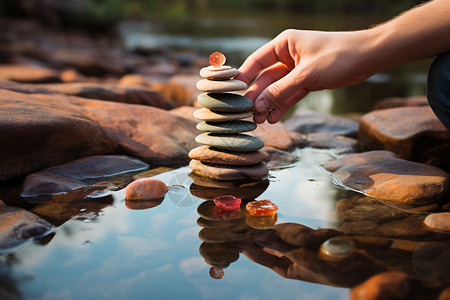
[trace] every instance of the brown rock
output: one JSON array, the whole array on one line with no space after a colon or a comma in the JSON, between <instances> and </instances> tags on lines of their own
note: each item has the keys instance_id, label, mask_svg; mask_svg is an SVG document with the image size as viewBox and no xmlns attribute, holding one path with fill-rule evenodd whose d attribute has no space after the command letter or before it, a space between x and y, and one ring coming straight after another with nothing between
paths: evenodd
<instances>
[{"instance_id":1,"label":"brown rock","mask_svg":"<svg viewBox=\"0 0 450 300\"><path fill-rule=\"evenodd\" d=\"M360 146L357 140L353 138L342 136L334 136L333 133L323 132L319 132L321 133L316 133L308 134L306 138L310 146L314 148L325 149L336 149L340 155L360 152Z\"/></svg>"},{"instance_id":2,"label":"brown rock","mask_svg":"<svg viewBox=\"0 0 450 300\"><path fill-rule=\"evenodd\" d=\"M375 232L387 237L400 238L425 237L430 237L429 232L423 223L425 216L419 215L411 215L411 216L402 220L398 220L392 221L379 225Z\"/></svg>"},{"instance_id":3,"label":"brown rock","mask_svg":"<svg viewBox=\"0 0 450 300\"><path fill-rule=\"evenodd\" d=\"M424 221L424 224L432 231L444 233L450 233L450 213L446 212L444 213L437 213L431 214L426 217Z\"/></svg>"},{"instance_id":4,"label":"brown rock","mask_svg":"<svg viewBox=\"0 0 450 300\"><path fill-rule=\"evenodd\" d=\"M216 164L203 163L197 160L191 160L189 165L193 172L199 175L218 180L225 180L248 179L262 179L268 176L268 170L267 166L264 162L254 165L239 166L235 166Z\"/></svg>"},{"instance_id":5,"label":"brown rock","mask_svg":"<svg viewBox=\"0 0 450 300\"><path fill-rule=\"evenodd\" d=\"M448 196L450 186L449 183L449 174L438 168L424 164L408 161L394 157L392 153L387 151L372 151L363 153L347 155L326 164L325 168L333 173L342 184L348 187L358 190L371 197L379 199L393 201L410 204L425 204L436 203Z\"/></svg>"},{"instance_id":6,"label":"brown rock","mask_svg":"<svg viewBox=\"0 0 450 300\"><path fill-rule=\"evenodd\" d=\"M252 135L262 140L265 146L270 146L281 150L288 151L292 151L294 147L293 141L291 139L290 134L283 123L279 122L275 124L270 124L266 122L262 124L258 124L257 129L256 129L248 134Z\"/></svg>"},{"instance_id":7,"label":"brown rock","mask_svg":"<svg viewBox=\"0 0 450 300\"><path fill-rule=\"evenodd\" d=\"M248 226L243 218L239 218L227 220L218 221L209 220L201 217L197 220L197 224L202 227L207 228L221 228L228 231L235 232L240 232L244 230L248 230L250 226Z\"/></svg>"},{"instance_id":8,"label":"brown rock","mask_svg":"<svg viewBox=\"0 0 450 300\"><path fill-rule=\"evenodd\" d=\"M336 136L344 136L356 138L358 130L358 122L356 121L343 118L305 109L297 109L290 118L285 121L286 127L288 130L307 134L323 132L327 132Z\"/></svg>"},{"instance_id":9,"label":"brown rock","mask_svg":"<svg viewBox=\"0 0 450 300\"><path fill-rule=\"evenodd\" d=\"M403 159L426 163L445 168L450 165L450 160L447 154L450 150L450 133L433 113L430 107L401 107L374 111L363 116L360 121L360 125L358 135L358 139L363 148L369 150L388 150L393 152Z\"/></svg>"},{"instance_id":10,"label":"brown rock","mask_svg":"<svg viewBox=\"0 0 450 300\"><path fill-rule=\"evenodd\" d=\"M426 243L419 246L415 249L413 257L413 262L415 273L420 279L438 284L439 283L446 286L450 285L450 243L448 241Z\"/></svg>"},{"instance_id":11,"label":"brown rock","mask_svg":"<svg viewBox=\"0 0 450 300\"><path fill-rule=\"evenodd\" d=\"M48 167L61 164L86 156L118 152L118 144L104 132L101 126L87 117L72 106L68 105L68 99L64 97L41 95L43 99L19 93L4 90L0 90L0 128L2 128L0 135L0 142L3 146L0 151L0 180L23 176L29 173Z\"/></svg>"},{"instance_id":12,"label":"brown rock","mask_svg":"<svg viewBox=\"0 0 450 300\"><path fill-rule=\"evenodd\" d=\"M2 252L14 249L32 239L39 238L49 234L54 231L50 223L30 212L21 208L6 206L0 206L0 251Z\"/></svg>"},{"instance_id":13,"label":"brown rock","mask_svg":"<svg viewBox=\"0 0 450 300\"><path fill-rule=\"evenodd\" d=\"M199 238L203 241L209 243L221 243L237 241L243 240L247 238L249 233L245 232L232 232L219 228L204 228L200 230L199 234Z\"/></svg>"},{"instance_id":14,"label":"brown rock","mask_svg":"<svg viewBox=\"0 0 450 300\"><path fill-rule=\"evenodd\" d=\"M196 84L201 77L198 75L189 75L182 74L171 77L163 93L166 98L170 99L180 106L185 105L193 105L201 91L196 89Z\"/></svg>"},{"instance_id":15,"label":"brown rock","mask_svg":"<svg viewBox=\"0 0 450 300\"><path fill-rule=\"evenodd\" d=\"M128 185L125 190L125 196L127 200L135 200L133 201L142 200L147 200L163 198L167 192L168 188L166 184L160 180L152 178L143 178L135 181Z\"/></svg>"},{"instance_id":16,"label":"brown rock","mask_svg":"<svg viewBox=\"0 0 450 300\"><path fill-rule=\"evenodd\" d=\"M41 202L40 197L60 194L79 189L86 191L86 195L89 194L89 190L96 193L97 198L99 192L114 189L118 189L118 186L112 182L107 181L108 178L129 173L147 170L149 166L137 159L120 155L109 155L105 156L91 156L80 159L64 164L42 170L28 175L25 179L22 186L21 197L27 198L29 202Z\"/></svg>"},{"instance_id":17,"label":"brown rock","mask_svg":"<svg viewBox=\"0 0 450 300\"><path fill-rule=\"evenodd\" d=\"M163 97L160 93L145 87L128 87L117 85L90 83L59 83L57 84L42 84L37 86L54 92L86 98L134 104L140 104L153 106L165 109L171 109L175 107L175 104L171 101Z\"/></svg>"},{"instance_id":18,"label":"brown rock","mask_svg":"<svg viewBox=\"0 0 450 300\"><path fill-rule=\"evenodd\" d=\"M181 106L170 110L170 112L179 116L182 117L192 120L198 123L201 122L201 121L193 117L193 113L198 109L191 106Z\"/></svg>"},{"instance_id":19,"label":"brown rock","mask_svg":"<svg viewBox=\"0 0 450 300\"><path fill-rule=\"evenodd\" d=\"M265 151L260 150L252 152L242 152L238 154L221 150L217 150L213 149L209 146L202 146L192 149L189 153L189 158L197 160L204 162L220 164L241 165L252 165L260 163L264 161L268 160L269 156Z\"/></svg>"},{"instance_id":20,"label":"brown rock","mask_svg":"<svg viewBox=\"0 0 450 300\"><path fill-rule=\"evenodd\" d=\"M243 184L230 187L224 184L231 181L214 181L219 184L212 186L211 182L206 182L203 180L197 184L198 180L194 179L195 183L191 184L190 189L191 194L202 199L213 200L215 197L228 195L232 195L246 201L250 201L253 200L262 194L267 188L269 184L269 180L263 180L250 182L246 181L242 183ZM219 185L224 182L223 186ZM197 177L201 177L203 176L198 176L194 174ZM207 180L209 178L203 177ZM192 178L191 173L189 176ZM236 182L234 179L232 182Z\"/></svg>"},{"instance_id":21,"label":"brown rock","mask_svg":"<svg viewBox=\"0 0 450 300\"><path fill-rule=\"evenodd\" d=\"M284 223L276 225L273 229L279 237L286 242L299 247L317 247L321 244L326 240L333 237L340 235L338 231L331 229L321 229L315 230L306 226L300 224L292 223Z\"/></svg>"},{"instance_id":22,"label":"brown rock","mask_svg":"<svg viewBox=\"0 0 450 300\"><path fill-rule=\"evenodd\" d=\"M417 281L412 276L402 272L392 271L375 275L356 287L351 292L350 300L370 300L393 299L410 299L413 295L414 286Z\"/></svg>"},{"instance_id":23,"label":"brown rock","mask_svg":"<svg viewBox=\"0 0 450 300\"><path fill-rule=\"evenodd\" d=\"M0 80L9 80L17 82L26 83L34 83L55 82L59 82L61 81L59 72L58 71L46 68L29 65L0 65Z\"/></svg>"},{"instance_id":24,"label":"brown rock","mask_svg":"<svg viewBox=\"0 0 450 300\"><path fill-rule=\"evenodd\" d=\"M429 106L427 97L425 96L417 96L413 97L392 97L381 100L375 103L374 108L374 110L386 109L398 107L411 106Z\"/></svg>"},{"instance_id":25,"label":"brown rock","mask_svg":"<svg viewBox=\"0 0 450 300\"><path fill-rule=\"evenodd\" d=\"M265 146L263 150L268 153L269 157L267 164L268 168L271 169L279 169L293 166L295 164L298 162L298 157L294 154L271 147L270 147Z\"/></svg>"},{"instance_id":26,"label":"brown rock","mask_svg":"<svg viewBox=\"0 0 450 300\"><path fill-rule=\"evenodd\" d=\"M202 108L198 109L195 109L192 115L196 120L211 121L216 122L229 121L243 119L251 117L253 115L252 111L239 112L235 113L223 112L214 112L206 108Z\"/></svg>"}]
</instances>

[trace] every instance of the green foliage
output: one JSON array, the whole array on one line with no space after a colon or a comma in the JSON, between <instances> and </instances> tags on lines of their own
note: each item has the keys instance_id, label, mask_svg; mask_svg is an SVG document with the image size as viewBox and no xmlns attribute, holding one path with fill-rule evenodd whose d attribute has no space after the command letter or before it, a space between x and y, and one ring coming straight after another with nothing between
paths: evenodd
<instances>
[{"instance_id":1,"label":"green foliage","mask_svg":"<svg viewBox=\"0 0 450 300\"><path fill-rule=\"evenodd\" d=\"M123 17L123 11L126 3L122 0L84 0L80 6L74 7L72 12L68 16L70 22L77 26L89 29L102 30L114 25Z\"/></svg>"}]
</instances>

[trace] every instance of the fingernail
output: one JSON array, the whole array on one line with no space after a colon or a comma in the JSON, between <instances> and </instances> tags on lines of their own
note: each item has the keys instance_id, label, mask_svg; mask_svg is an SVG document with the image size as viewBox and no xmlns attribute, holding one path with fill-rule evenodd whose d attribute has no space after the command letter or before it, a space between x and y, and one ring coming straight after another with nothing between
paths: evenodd
<instances>
[{"instance_id":1,"label":"fingernail","mask_svg":"<svg viewBox=\"0 0 450 300\"><path fill-rule=\"evenodd\" d=\"M262 124L265 120L265 116L260 114L254 114L253 117L254 122L258 124Z\"/></svg>"},{"instance_id":2,"label":"fingernail","mask_svg":"<svg viewBox=\"0 0 450 300\"><path fill-rule=\"evenodd\" d=\"M254 104L257 111L262 113L268 111L270 107L270 104L267 100L263 99L262 99L257 101L256 100L255 104Z\"/></svg>"}]
</instances>

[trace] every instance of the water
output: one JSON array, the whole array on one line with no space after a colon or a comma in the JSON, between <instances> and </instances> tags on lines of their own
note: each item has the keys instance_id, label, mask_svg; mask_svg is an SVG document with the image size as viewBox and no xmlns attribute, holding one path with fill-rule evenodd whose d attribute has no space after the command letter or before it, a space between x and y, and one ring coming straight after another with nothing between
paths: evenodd
<instances>
[{"instance_id":1,"label":"water","mask_svg":"<svg viewBox=\"0 0 450 300\"><path fill-rule=\"evenodd\" d=\"M291 28L314 30L352 30L363 29L385 21L392 17L384 15L372 16L348 15L316 15L305 12L279 13L256 13L248 12L244 13L223 11L219 12L211 11L203 14L194 15L179 19L150 19L143 21L136 21L132 20L124 22L119 26L119 31L127 47L131 49L139 46L168 48L199 53L206 57L214 51L223 52L227 57L227 64L238 67L242 64L246 57L284 30ZM376 101L389 97L399 97L425 95L427 71L431 60L425 60L400 66L376 75L358 85L337 90L328 90L312 93L299 103L297 107L304 107L332 114L343 114L355 112L369 112Z\"/></svg>"},{"instance_id":2,"label":"water","mask_svg":"<svg viewBox=\"0 0 450 300\"><path fill-rule=\"evenodd\" d=\"M209 274L210 267L199 253L199 248L202 243L198 235L202 228L196 224L198 218L197 207L205 201L190 194L189 190L192 180L188 175L189 167L184 167L154 176L169 185L174 185L160 205L149 209L135 210L127 208L123 190L114 193L112 204L86 216L70 220L58 227L55 236L45 244L30 244L12 254L0 256L0 270L2 281L9 284L7 289L26 299L229 299L348 299L349 289L309 283L297 280L287 280L268 268L253 262L241 253L239 259L224 269L226 275L220 280L212 279ZM333 184L330 175L319 166L334 157L331 151L312 149L304 149L297 152L301 160L294 167L271 172L270 185L258 199L270 199L279 206L277 223L294 222L314 228L332 228L339 225L333 212L336 200L351 192L338 188ZM86 212L82 205L76 204L82 214Z\"/></svg>"}]
</instances>

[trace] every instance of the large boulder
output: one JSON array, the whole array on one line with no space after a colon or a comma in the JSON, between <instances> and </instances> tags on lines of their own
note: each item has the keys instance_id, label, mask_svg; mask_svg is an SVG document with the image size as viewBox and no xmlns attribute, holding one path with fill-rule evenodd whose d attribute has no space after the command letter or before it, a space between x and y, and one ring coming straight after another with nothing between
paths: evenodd
<instances>
[{"instance_id":1,"label":"large boulder","mask_svg":"<svg viewBox=\"0 0 450 300\"><path fill-rule=\"evenodd\" d=\"M421 107L403 107L373 111L363 116L360 120L358 139L360 143L365 150L388 150L393 152L403 159L431 164L446 169L450 166L450 159L448 155L450 148L450 134L428 106Z\"/></svg>"}]
</instances>

